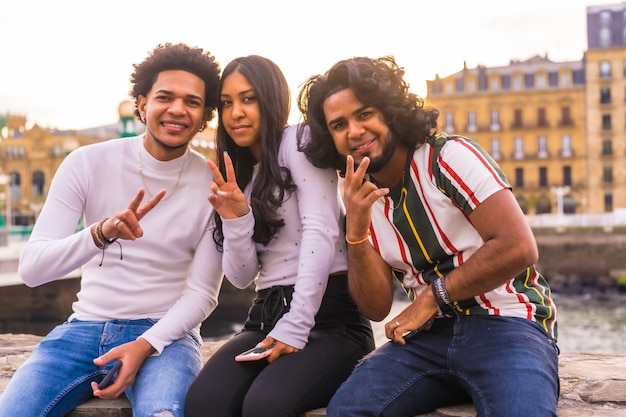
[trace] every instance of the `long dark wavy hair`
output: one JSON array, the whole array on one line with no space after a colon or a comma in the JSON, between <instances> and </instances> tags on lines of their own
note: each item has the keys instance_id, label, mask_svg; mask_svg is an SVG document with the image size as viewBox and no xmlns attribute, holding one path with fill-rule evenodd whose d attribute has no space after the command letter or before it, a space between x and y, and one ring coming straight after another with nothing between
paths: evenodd
<instances>
[{"instance_id":1,"label":"long dark wavy hair","mask_svg":"<svg viewBox=\"0 0 626 417\"><path fill-rule=\"evenodd\" d=\"M327 127L323 109L324 101L330 96L346 88L352 89L358 100L366 106L376 108L382 112L385 122L399 142L409 149L413 149L424 142L436 130L439 111L435 109L424 109L424 100L409 91L409 86L404 79L404 69L398 66L393 55L379 58L357 57L340 61L335 64L324 75L315 75L306 80L298 96L298 105L303 121L299 128L299 139L306 125L310 128L311 139L305 143L300 142L300 147L314 166L322 168L334 168L343 174L345 170L345 157L339 154Z\"/></svg>"},{"instance_id":2,"label":"long dark wavy hair","mask_svg":"<svg viewBox=\"0 0 626 417\"><path fill-rule=\"evenodd\" d=\"M255 226L253 238L255 242L267 245L284 225L284 220L276 215L277 209L295 188L289 169L278 164L278 153L283 133L288 121L291 97L288 84L281 70L272 60L256 55L235 58L224 68L219 89L220 96L224 80L231 74L237 72L244 76L253 87L260 108L261 122L261 156L259 170L253 185L250 202L255 220ZM220 100L218 104L217 151L218 158L217 165L225 178L224 151L227 151L232 159L238 185L243 191L252 179L254 166L257 162L254 158L250 148L238 146L225 130L222 118L223 105ZM214 240L221 247L223 243L222 223L219 215L214 214L217 227L214 232Z\"/></svg>"},{"instance_id":3,"label":"long dark wavy hair","mask_svg":"<svg viewBox=\"0 0 626 417\"><path fill-rule=\"evenodd\" d=\"M167 43L156 46L145 60L140 63L133 65L134 71L130 78L131 83L130 96L135 99L135 114L144 124L145 122L137 108L137 100L139 96L147 96L157 79L159 73L170 70L182 70L194 74L204 81L205 95L205 108L216 109L218 102L218 91L220 67L215 58L211 53L198 47L192 47L183 43L174 44ZM204 126L213 116L215 112L211 111L208 120L204 120Z\"/></svg>"}]
</instances>

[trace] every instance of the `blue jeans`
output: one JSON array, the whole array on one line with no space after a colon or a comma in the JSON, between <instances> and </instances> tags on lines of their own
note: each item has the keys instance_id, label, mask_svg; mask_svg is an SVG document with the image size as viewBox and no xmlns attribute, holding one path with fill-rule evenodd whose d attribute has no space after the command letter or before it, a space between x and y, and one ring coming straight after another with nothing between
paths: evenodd
<instances>
[{"instance_id":1,"label":"blue jeans","mask_svg":"<svg viewBox=\"0 0 626 417\"><path fill-rule=\"evenodd\" d=\"M386 416L401 417L427 413L444 406L473 402L479 417L555 417L559 390L558 363L558 348L555 341L537 324L525 319L493 316L460 316L453 319L437 319L431 330L414 335L404 346L389 342L368 355L357 367L332 398L327 410L328 417Z\"/></svg>"},{"instance_id":2,"label":"blue jeans","mask_svg":"<svg viewBox=\"0 0 626 417\"><path fill-rule=\"evenodd\" d=\"M61 417L81 404L93 397L90 382L100 382L112 364L99 368L92 360L114 347L136 339L154 324L155 320L141 319L137 320L114 320L106 322L82 321L75 320L55 327L35 348L32 354L16 372L0 398L0 417L26 416L31 417ZM163 411L164 415L183 416L185 395L189 386L201 368L200 342L193 334L189 333L184 337L167 346L160 355L149 357L143 364L134 381L125 392L133 407L133 415L137 417L149 417Z\"/></svg>"}]
</instances>

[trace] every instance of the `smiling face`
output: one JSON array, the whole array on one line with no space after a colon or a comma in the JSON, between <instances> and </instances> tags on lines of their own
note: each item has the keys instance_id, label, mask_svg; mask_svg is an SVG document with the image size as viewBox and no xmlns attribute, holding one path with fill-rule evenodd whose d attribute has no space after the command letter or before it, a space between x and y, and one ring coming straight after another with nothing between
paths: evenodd
<instances>
[{"instance_id":1,"label":"smiling face","mask_svg":"<svg viewBox=\"0 0 626 417\"><path fill-rule=\"evenodd\" d=\"M351 155L358 165L367 156L371 161L368 171L373 173L378 171L388 163L396 148L396 143L381 111L376 108L366 106L358 100L352 89L346 88L331 95L323 102L323 109L327 126L338 152L344 156Z\"/></svg>"},{"instance_id":2,"label":"smiling face","mask_svg":"<svg viewBox=\"0 0 626 417\"><path fill-rule=\"evenodd\" d=\"M167 160L183 155L188 144L208 117L210 109L205 108L205 100L204 83L201 78L189 72L180 70L168 70L159 73L156 81L147 95L138 97L138 109L146 121L146 148L156 159Z\"/></svg>"},{"instance_id":3,"label":"smiling face","mask_svg":"<svg viewBox=\"0 0 626 417\"><path fill-rule=\"evenodd\" d=\"M255 90L246 77L236 71L227 76L223 81L220 96L221 105L220 118L226 132L239 147L248 147L257 161L260 159L261 145L261 113L259 104Z\"/></svg>"}]
</instances>

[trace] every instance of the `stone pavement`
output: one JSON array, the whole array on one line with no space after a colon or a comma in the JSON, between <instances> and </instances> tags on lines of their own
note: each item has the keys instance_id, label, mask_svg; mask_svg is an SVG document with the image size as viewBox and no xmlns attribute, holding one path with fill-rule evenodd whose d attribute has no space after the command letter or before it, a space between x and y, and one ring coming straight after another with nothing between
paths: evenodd
<instances>
[{"instance_id":1,"label":"stone pavement","mask_svg":"<svg viewBox=\"0 0 626 417\"><path fill-rule=\"evenodd\" d=\"M626 355L616 354L569 353L560 355L560 364L561 396L559 402L558 417L626 417ZM1 394L15 371L28 356L41 337L21 334L0 334L0 392ZM71 413L67 417L128 417L132 415L126 399L109 400L93 399ZM477 414L471 405L466 406L448 407L419 417L473 417ZM203 355L205 360L224 342L206 342L203 346ZM326 415L324 409L309 411L302 417L321 417Z\"/></svg>"}]
</instances>

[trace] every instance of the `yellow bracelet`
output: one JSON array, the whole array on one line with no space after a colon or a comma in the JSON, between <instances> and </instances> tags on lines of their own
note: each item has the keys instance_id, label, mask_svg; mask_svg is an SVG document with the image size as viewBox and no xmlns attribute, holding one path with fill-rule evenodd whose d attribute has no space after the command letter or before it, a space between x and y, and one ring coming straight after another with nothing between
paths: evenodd
<instances>
[{"instance_id":1,"label":"yellow bracelet","mask_svg":"<svg viewBox=\"0 0 626 417\"><path fill-rule=\"evenodd\" d=\"M363 243L367 241L370 235L370 231L368 230L365 237L357 241L352 241L348 239L347 234L345 235L345 239L348 244L351 245L357 245Z\"/></svg>"}]
</instances>

